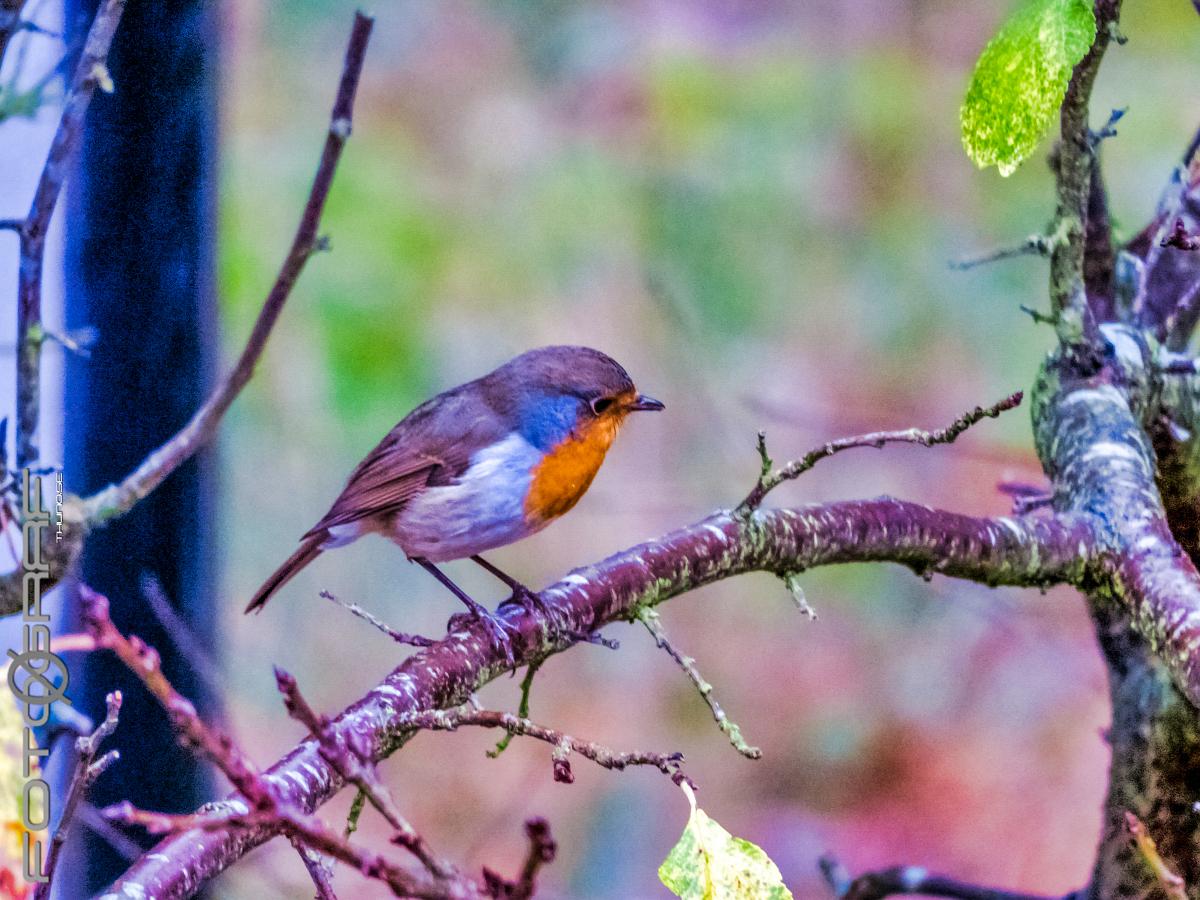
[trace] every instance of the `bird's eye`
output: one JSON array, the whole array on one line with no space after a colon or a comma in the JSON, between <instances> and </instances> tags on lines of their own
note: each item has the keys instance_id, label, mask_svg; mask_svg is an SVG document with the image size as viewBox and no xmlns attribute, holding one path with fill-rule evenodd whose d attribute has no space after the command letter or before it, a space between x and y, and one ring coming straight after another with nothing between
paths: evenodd
<instances>
[{"instance_id":1,"label":"bird's eye","mask_svg":"<svg viewBox=\"0 0 1200 900\"><path fill-rule=\"evenodd\" d=\"M598 416L602 414L611 407L614 401L612 397L600 397L591 401L591 409L594 415Z\"/></svg>"}]
</instances>

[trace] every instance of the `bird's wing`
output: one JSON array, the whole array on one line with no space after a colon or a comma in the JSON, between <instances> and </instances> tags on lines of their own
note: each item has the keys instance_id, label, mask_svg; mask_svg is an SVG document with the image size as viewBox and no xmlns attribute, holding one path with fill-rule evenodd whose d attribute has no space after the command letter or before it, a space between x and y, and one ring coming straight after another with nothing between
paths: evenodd
<instances>
[{"instance_id":1,"label":"bird's wing","mask_svg":"<svg viewBox=\"0 0 1200 900\"><path fill-rule=\"evenodd\" d=\"M304 537L313 535L329 528L361 520L392 514L431 484L448 483L458 477L469 465L474 451L499 439L494 414L476 397L460 395L461 388L441 395L410 413L374 448L352 473L345 487L326 514Z\"/></svg>"},{"instance_id":2,"label":"bird's wing","mask_svg":"<svg viewBox=\"0 0 1200 900\"><path fill-rule=\"evenodd\" d=\"M411 459L402 446L384 449L377 449L353 474L344 489L325 516L307 533L305 537L333 527L394 512L426 487L430 478L443 463L420 456Z\"/></svg>"}]
</instances>

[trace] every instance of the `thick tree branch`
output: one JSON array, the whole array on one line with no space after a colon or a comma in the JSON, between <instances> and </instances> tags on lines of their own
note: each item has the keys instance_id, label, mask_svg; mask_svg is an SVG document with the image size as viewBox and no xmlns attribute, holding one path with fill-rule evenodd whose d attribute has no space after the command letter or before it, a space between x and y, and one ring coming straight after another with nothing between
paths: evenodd
<instances>
[{"instance_id":1,"label":"thick tree branch","mask_svg":"<svg viewBox=\"0 0 1200 900\"><path fill-rule=\"evenodd\" d=\"M339 741L329 727L329 720L315 712L301 693L294 677L281 669L275 668L276 682L289 714L304 725L318 743L323 758L332 765L342 779L356 786L395 831L394 842L409 850L435 878L459 877L455 867L437 856L427 842L402 814L386 786L378 777L373 764L363 760L353 747Z\"/></svg>"},{"instance_id":2,"label":"thick tree branch","mask_svg":"<svg viewBox=\"0 0 1200 900\"><path fill-rule=\"evenodd\" d=\"M498 612L512 632L516 665L527 664L558 652L605 625L635 617L638 610L719 580L755 570L782 574L827 564L861 561L895 561L923 573L939 572L991 584L1038 585L1085 582L1095 544L1089 516L973 518L887 498L781 510L759 510L747 516L724 512L576 571L540 592L544 612L509 605ZM409 657L379 685L329 724L331 733L352 743L374 762L402 747L413 732L405 717L462 704L482 685L511 668L484 628L472 625ZM168 838L132 866L106 897L136 897L149 890L158 898L182 898L278 831L260 826L235 830L195 830ZM309 739L265 773L281 800L309 812L333 796L345 782L322 756L318 742Z\"/></svg>"},{"instance_id":3,"label":"thick tree branch","mask_svg":"<svg viewBox=\"0 0 1200 900\"><path fill-rule=\"evenodd\" d=\"M1149 328L1173 350L1183 350L1200 317L1200 291L1195 290L1200 281L1200 254L1174 249L1165 243L1176 223L1181 221L1186 231L1194 234L1200 227L1200 169L1194 164L1190 147L1181 165L1174 170L1159 202L1153 220L1127 244L1126 251L1142 263L1135 290L1134 323Z\"/></svg>"},{"instance_id":4,"label":"thick tree branch","mask_svg":"<svg viewBox=\"0 0 1200 900\"><path fill-rule=\"evenodd\" d=\"M45 244L51 218L81 137L86 112L97 86L111 92L112 86L106 67L107 55L125 6L125 0L104 0L94 18L67 93L62 114L28 213L20 228L20 264L18 273L16 380L17 407L15 421L16 465L19 470L38 458L36 435L40 410L40 354L44 334L41 322L41 299Z\"/></svg>"},{"instance_id":5,"label":"thick tree branch","mask_svg":"<svg viewBox=\"0 0 1200 900\"><path fill-rule=\"evenodd\" d=\"M831 857L823 857L820 861L821 870L836 900L881 900L888 897L906 895L918 895L928 897L953 898L957 900L1053 900L1045 895L1036 895L979 886L936 874L918 866L901 866L864 874L852 879L843 866ZM1073 893L1056 900L1075 900L1081 895Z\"/></svg>"},{"instance_id":6,"label":"thick tree branch","mask_svg":"<svg viewBox=\"0 0 1200 900\"><path fill-rule=\"evenodd\" d=\"M1114 350L1111 364L1093 378L1079 378L1065 352L1054 355L1043 370L1034 398L1035 439L1046 470L1054 484L1058 509L1091 513L1098 516L1115 593L1132 615L1134 625L1162 658L1176 685L1195 706L1200 703L1200 573L1172 536L1155 480L1155 458L1141 418L1156 414L1152 398L1158 395L1151 349L1137 332L1122 326L1105 326L1105 337Z\"/></svg>"},{"instance_id":7,"label":"thick tree branch","mask_svg":"<svg viewBox=\"0 0 1200 900\"><path fill-rule=\"evenodd\" d=\"M374 19L358 12L355 18L323 152L305 208L290 249L264 304L245 347L235 366L182 430L152 453L119 484L110 486L84 501L88 524L98 524L125 513L212 438L224 414L251 377L272 330L292 289L310 256L324 247L318 233L320 219L343 148L351 132L354 100Z\"/></svg>"},{"instance_id":8,"label":"thick tree branch","mask_svg":"<svg viewBox=\"0 0 1200 900\"><path fill-rule=\"evenodd\" d=\"M1075 68L1063 101L1060 118L1060 140L1055 167L1057 196L1050 264L1050 301L1059 339L1064 348L1072 348L1077 360L1091 363L1098 336L1095 314L1089 303L1085 286L1086 227L1095 161L1095 150L1088 124L1088 106L1094 81L1120 12L1120 0L1095 0L1097 32L1093 46Z\"/></svg>"}]
</instances>

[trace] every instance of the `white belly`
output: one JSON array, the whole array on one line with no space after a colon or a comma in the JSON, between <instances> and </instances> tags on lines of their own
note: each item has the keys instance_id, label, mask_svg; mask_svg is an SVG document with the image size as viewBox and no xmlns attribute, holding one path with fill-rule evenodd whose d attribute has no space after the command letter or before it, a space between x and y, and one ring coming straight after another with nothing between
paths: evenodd
<instances>
[{"instance_id":1,"label":"white belly","mask_svg":"<svg viewBox=\"0 0 1200 900\"><path fill-rule=\"evenodd\" d=\"M541 453L521 436L515 435L474 455L468 468L454 484L428 488L407 504L395 518L392 539L411 557L422 557L434 562L463 558L514 542L540 529L544 525L527 523L524 506L534 468L541 459Z\"/></svg>"}]
</instances>

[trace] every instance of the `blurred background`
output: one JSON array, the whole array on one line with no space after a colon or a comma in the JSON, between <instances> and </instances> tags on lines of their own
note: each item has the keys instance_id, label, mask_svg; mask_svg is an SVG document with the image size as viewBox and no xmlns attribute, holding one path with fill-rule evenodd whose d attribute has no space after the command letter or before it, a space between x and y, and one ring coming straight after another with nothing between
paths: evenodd
<instances>
[{"instance_id":1,"label":"blurred background","mask_svg":"<svg viewBox=\"0 0 1200 900\"><path fill-rule=\"evenodd\" d=\"M335 713L395 667L404 650L317 595L322 588L363 605L400 630L438 634L457 602L384 540L368 539L318 560L257 618L241 616L246 599L327 507L355 463L414 404L536 345L583 342L613 354L668 411L632 422L577 510L537 537L494 553L495 562L532 586L740 500L758 471L753 436L765 428L773 456L784 460L834 436L881 428L944 425L964 410L1029 386L1052 335L1017 308L1045 305L1045 263L1028 257L959 273L947 261L1015 243L1045 226L1054 202L1044 151L1008 179L973 169L958 141L958 109L972 65L1010 5L972 0L578 0L396 0L379 6L354 126L322 223L334 249L313 259L292 296L254 379L225 420L220 445L215 659L229 728L257 761L273 761L303 736L279 703L270 666L291 670L317 708ZM683 750L708 814L769 852L797 897L824 897L815 860L830 850L853 870L910 862L999 886L1061 894L1088 878L1107 767L1105 680L1083 601L1072 591L991 590L886 566L845 566L802 576L817 621L803 619L777 579L746 576L673 600L660 609L668 633L698 664L763 760L748 762L730 748L689 683L639 626L611 626L619 652L586 645L549 660L533 686L533 719L620 749ZM513 871L523 856L522 820L546 815L560 847L544 878L545 897L633 898L665 896L655 871L686 823L685 797L656 771L611 773L577 760L573 786L553 783L547 746L518 738L497 761L485 758L495 733L423 734L381 768L404 811L440 852L468 867ZM222 371L241 348L291 238L318 156L355 4L339 0L246 1L219 5L218 284ZM1109 52L1095 93L1094 125L1116 106L1130 109L1103 153L1119 235L1139 230L1200 117L1200 96L1178 87L1195 80L1200 20L1181 0L1128 3L1121 25L1130 42ZM978 426L952 447L861 450L839 456L771 496L780 505L888 493L977 515L1008 512L999 481L1041 482L1025 409ZM293 848L276 840L214 883L214 897L308 897L312 886ZM479 599L497 602L505 592L466 564L447 570ZM480 693L485 707L516 708L519 679L502 679ZM348 897L385 893L343 869L337 879ZM387 835L369 811L360 836L382 847ZM346 793L322 812L338 823L351 800Z\"/></svg>"}]
</instances>

